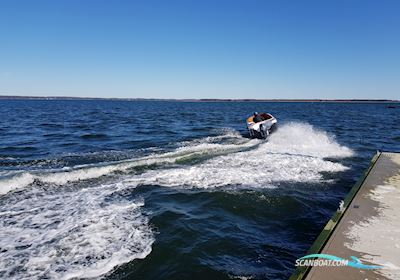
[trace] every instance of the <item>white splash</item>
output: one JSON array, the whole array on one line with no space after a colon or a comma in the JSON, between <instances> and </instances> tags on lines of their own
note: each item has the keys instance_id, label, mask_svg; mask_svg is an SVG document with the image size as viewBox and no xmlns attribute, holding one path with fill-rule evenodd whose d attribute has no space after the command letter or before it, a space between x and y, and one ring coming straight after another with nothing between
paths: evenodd
<instances>
[{"instance_id":1,"label":"white splash","mask_svg":"<svg viewBox=\"0 0 400 280\"><path fill-rule=\"evenodd\" d=\"M335 140L324 132L314 129L311 125L305 124L292 123L282 127L271 137L270 141L256 146L251 150L218 156L198 165L150 171L138 176L127 179L131 184L154 184L171 187L180 187L213 188L225 186L234 187L273 187L282 182L319 182L323 179L322 172L337 172L346 170L348 168L339 163L326 160L325 157L347 157L354 154L351 150L338 144Z\"/></svg>"},{"instance_id":2,"label":"white splash","mask_svg":"<svg viewBox=\"0 0 400 280\"><path fill-rule=\"evenodd\" d=\"M283 127L278 129L277 133L272 134L269 143L269 150L272 152L278 152L292 154L297 154L307 156L313 156L319 158L324 158L328 157L337 158L351 157L355 153L350 149L341 145L336 141L335 136L329 134L324 131L314 128L312 125L305 123L292 122L285 125Z\"/></svg>"},{"instance_id":3,"label":"white splash","mask_svg":"<svg viewBox=\"0 0 400 280\"><path fill-rule=\"evenodd\" d=\"M59 169L42 170L25 172L18 172L10 176L6 176L0 179L0 195L5 194L13 190L21 189L30 185L36 181L46 183L50 183L56 185L64 185L68 183L97 178L119 172L125 172L130 169L136 167L157 164L163 164L174 163L182 159L192 156L209 154L214 155L223 154L236 151L259 144L259 140L249 140L240 136L240 134L229 131L226 134L213 137L209 137L194 141L181 143L181 147L172 152L168 152L160 154L155 154L135 159L131 159L99 165L84 165ZM228 143L216 143L219 141L228 139L232 141Z\"/></svg>"},{"instance_id":4,"label":"white splash","mask_svg":"<svg viewBox=\"0 0 400 280\"><path fill-rule=\"evenodd\" d=\"M131 181L140 184L155 183L167 186L187 186L207 188L228 185L238 185L262 187L269 187L276 182L286 181L317 182L322 179L321 172L339 172L347 169L342 164L329 161L326 157L348 157L354 154L349 148L339 145L334 138L308 124L300 123L288 123L271 136L267 143L260 140L251 140L241 137L239 133L228 130L222 135L195 140L181 143L181 147L172 152L157 154L135 159L116 162L99 166L86 165L58 170L51 170L35 172L24 172L14 176L0 180L0 194L4 194L10 191L26 187L36 181L58 185L84 180L97 178L117 172L125 172L133 167L146 165L175 163L193 156L204 155L212 155L214 158L204 163L189 167L181 167L148 172L140 176L135 176Z\"/></svg>"}]
</instances>

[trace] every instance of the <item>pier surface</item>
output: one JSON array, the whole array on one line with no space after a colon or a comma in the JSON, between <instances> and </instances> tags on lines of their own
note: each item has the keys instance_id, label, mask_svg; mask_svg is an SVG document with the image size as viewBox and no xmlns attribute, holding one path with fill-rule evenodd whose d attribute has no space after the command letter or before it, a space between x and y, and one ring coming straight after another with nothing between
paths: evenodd
<instances>
[{"instance_id":1,"label":"pier surface","mask_svg":"<svg viewBox=\"0 0 400 280\"><path fill-rule=\"evenodd\" d=\"M330 254L354 262L353 256L359 259L363 265L379 266L379 268L368 269L364 267L358 268L350 266L315 266L298 269L291 279L322 279L326 280L337 279L400 279L400 153L378 153L373 159L369 168L364 175L352 189L344 202L344 207L336 212L307 254Z\"/></svg>"}]
</instances>

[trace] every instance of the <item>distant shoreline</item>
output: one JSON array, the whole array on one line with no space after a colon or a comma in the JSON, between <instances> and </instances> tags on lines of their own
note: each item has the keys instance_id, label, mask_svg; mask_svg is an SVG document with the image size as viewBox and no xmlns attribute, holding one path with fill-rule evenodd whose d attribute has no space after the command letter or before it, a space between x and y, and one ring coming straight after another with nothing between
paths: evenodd
<instances>
[{"instance_id":1,"label":"distant shoreline","mask_svg":"<svg viewBox=\"0 0 400 280\"><path fill-rule=\"evenodd\" d=\"M20 96L4 95L0 95L0 100L104 100L127 101L163 101L186 102L299 102L322 103L400 103L400 100L380 99L172 99L164 98L166 99L156 98L112 98L90 97L81 97L59 96Z\"/></svg>"}]
</instances>

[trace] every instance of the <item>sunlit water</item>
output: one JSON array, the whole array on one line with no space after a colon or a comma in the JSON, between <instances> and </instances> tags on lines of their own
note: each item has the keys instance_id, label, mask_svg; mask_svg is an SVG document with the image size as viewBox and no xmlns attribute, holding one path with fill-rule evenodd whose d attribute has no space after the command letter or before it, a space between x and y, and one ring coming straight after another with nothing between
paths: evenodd
<instances>
[{"instance_id":1,"label":"sunlit water","mask_svg":"<svg viewBox=\"0 0 400 280\"><path fill-rule=\"evenodd\" d=\"M193 103L171 102L0 100L0 278L11 279L75 278L144 279L231 279L247 277L253 279L285 279L293 272L295 259L304 255L324 225L363 170L376 150L400 150L400 108L388 108L386 104L282 103ZM254 111L268 111L279 120L279 129L266 141L246 138L245 118Z\"/></svg>"}]
</instances>

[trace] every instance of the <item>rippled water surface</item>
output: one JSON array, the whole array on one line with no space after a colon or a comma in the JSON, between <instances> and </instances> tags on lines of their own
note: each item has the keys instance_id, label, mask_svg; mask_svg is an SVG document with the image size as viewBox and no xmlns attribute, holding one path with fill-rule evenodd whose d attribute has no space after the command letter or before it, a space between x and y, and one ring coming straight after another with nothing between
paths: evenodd
<instances>
[{"instance_id":1,"label":"rippled water surface","mask_svg":"<svg viewBox=\"0 0 400 280\"><path fill-rule=\"evenodd\" d=\"M285 279L293 272L295 259L304 254L377 150L400 151L400 107L388 108L388 104L300 103L159 102L60 100L0 100L0 278L7 279L79 278L134 279L251 279ZM247 138L244 119L255 111L268 111L278 119L279 129L266 141Z\"/></svg>"}]
</instances>

